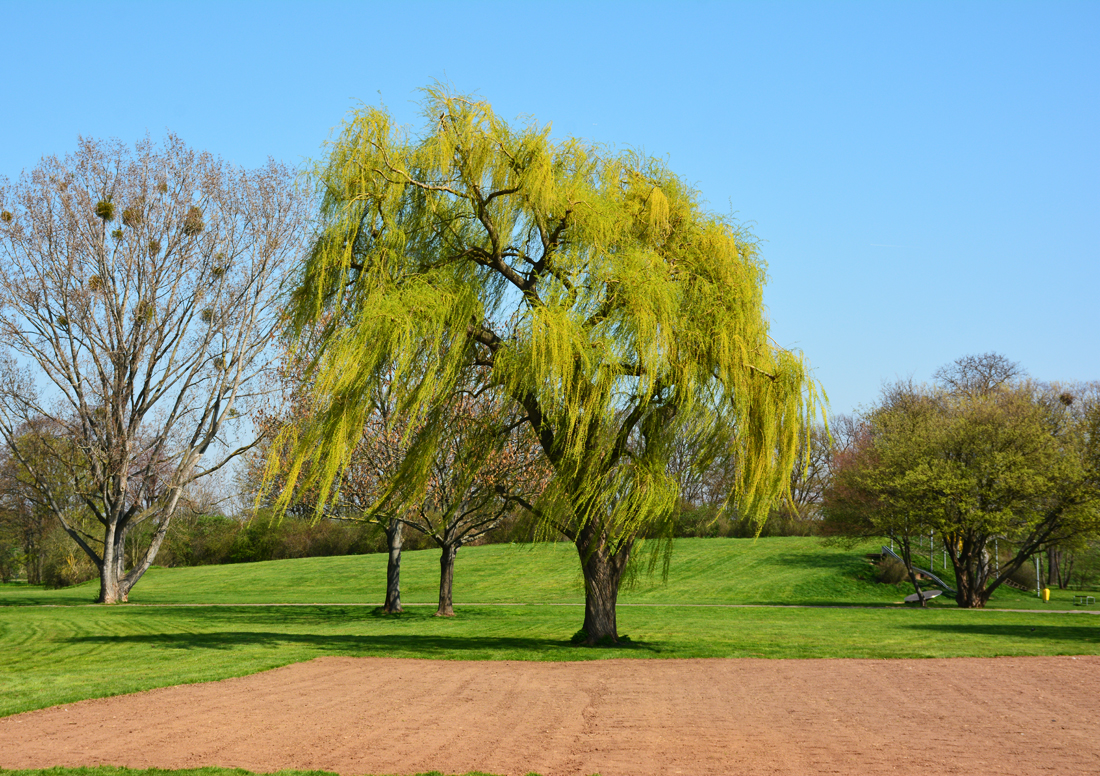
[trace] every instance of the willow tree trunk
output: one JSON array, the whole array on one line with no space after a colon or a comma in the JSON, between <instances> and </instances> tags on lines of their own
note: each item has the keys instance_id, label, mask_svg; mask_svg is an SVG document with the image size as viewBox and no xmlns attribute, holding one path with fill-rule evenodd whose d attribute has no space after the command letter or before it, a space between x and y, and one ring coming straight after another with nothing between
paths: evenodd
<instances>
[{"instance_id":1,"label":"willow tree trunk","mask_svg":"<svg viewBox=\"0 0 1100 776\"><path fill-rule=\"evenodd\" d=\"M453 605L453 583L455 559L460 543L443 544L440 559L440 577L438 609L434 616L454 617Z\"/></svg>"},{"instance_id":2,"label":"willow tree trunk","mask_svg":"<svg viewBox=\"0 0 1100 776\"><path fill-rule=\"evenodd\" d=\"M400 573L401 553L403 542L403 523L395 519L384 528L387 540L388 554L386 597L383 612L390 614L401 613L403 610L400 599Z\"/></svg>"},{"instance_id":3,"label":"willow tree trunk","mask_svg":"<svg viewBox=\"0 0 1100 776\"><path fill-rule=\"evenodd\" d=\"M617 597L621 580L631 552L633 541L627 541L613 548L599 525L589 523L578 532L575 543L580 557L585 585L585 615L583 627L586 645L618 642L616 614Z\"/></svg>"}]
</instances>

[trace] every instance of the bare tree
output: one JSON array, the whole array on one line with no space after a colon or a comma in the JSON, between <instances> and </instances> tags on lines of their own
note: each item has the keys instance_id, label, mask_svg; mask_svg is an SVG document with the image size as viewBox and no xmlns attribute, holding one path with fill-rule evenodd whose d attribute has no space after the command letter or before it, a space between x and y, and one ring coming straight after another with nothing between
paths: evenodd
<instances>
[{"instance_id":1,"label":"bare tree","mask_svg":"<svg viewBox=\"0 0 1100 776\"><path fill-rule=\"evenodd\" d=\"M866 420L857 416L842 414L830 416L829 423L829 434L831 438L830 456L843 455L857 448L868 431ZM828 467L831 467L831 459Z\"/></svg>"},{"instance_id":2,"label":"bare tree","mask_svg":"<svg viewBox=\"0 0 1100 776\"><path fill-rule=\"evenodd\" d=\"M792 519L804 521L817 519L824 490L827 484L832 452L832 441L828 428L823 424L816 424L802 429L799 438L799 458L791 472L791 501L780 508Z\"/></svg>"},{"instance_id":3,"label":"bare tree","mask_svg":"<svg viewBox=\"0 0 1100 776\"><path fill-rule=\"evenodd\" d=\"M525 419L506 402L498 386L491 385L487 372L475 369L467 383L432 412L441 416L441 421L424 423L421 433L434 439L414 438L400 469L393 473L406 505L412 506L401 511L405 524L431 538L441 550L439 595L436 616L453 616L453 583L456 554L461 546L478 540L500 525L503 519L518 506L530 511L550 480L551 469ZM418 461L416 445L430 443L435 452L426 469L419 473L408 463Z\"/></svg>"},{"instance_id":4,"label":"bare tree","mask_svg":"<svg viewBox=\"0 0 1100 776\"><path fill-rule=\"evenodd\" d=\"M950 364L940 367L933 375L934 380L950 392L957 395L973 396L986 395L1000 386L1009 384L1026 376L1025 370L1016 362L1012 362L1004 355L992 352L979 355L969 355L958 358Z\"/></svg>"},{"instance_id":5,"label":"bare tree","mask_svg":"<svg viewBox=\"0 0 1100 776\"><path fill-rule=\"evenodd\" d=\"M76 153L63 159L47 157L15 183L0 179L0 336L11 351L0 365L0 433L55 517L100 570L100 602L122 602L156 557L184 489L218 469L250 447L237 416L263 386L280 317L277 291L301 245L305 203L295 188L292 170L272 161L258 170L239 169L190 148L171 134L160 148L147 138L131 148L118 141L81 140ZM18 428L34 418L47 418L79 453L62 459L80 483L80 505L103 528L100 536L80 529L57 498L49 479L20 443ZM148 543L127 570L125 537L141 524L155 526Z\"/></svg>"},{"instance_id":6,"label":"bare tree","mask_svg":"<svg viewBox=\"0 0 1100 776\"><path fill-rule=\"evenodd\" d=\"M667 470L670 477L676 481L679 489L681 507L713 507L716 515L719 507L727 500L730 490L735 487L736 469L736 458L727 451L715 448L708 435L693 434L677 438L671 444Z\"/></svg>"}]
</instances>

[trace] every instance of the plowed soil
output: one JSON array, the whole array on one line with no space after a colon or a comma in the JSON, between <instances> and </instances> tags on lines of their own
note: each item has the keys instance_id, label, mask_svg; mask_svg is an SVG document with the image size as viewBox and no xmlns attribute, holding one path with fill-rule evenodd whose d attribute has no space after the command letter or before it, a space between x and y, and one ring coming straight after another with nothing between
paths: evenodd
<instances>
[{"instance_id":1,"label":"plowed soil","mask_svg":"<svg viewBox=\"0 0 1100 776\"><path fill-rule=\"evenodd\" d=\"M578 663L472 662L328 657L239 679L169 688L52 708L0 719L0 767L12 769L103 764L171 768L222 765L254 770L321 769L344 774L409 774L436 769L450 774L478 770L496 774L639 776L663 774L1100 774L1100 657L903 660L604 660Z\"/></svg>"}]
</instances>

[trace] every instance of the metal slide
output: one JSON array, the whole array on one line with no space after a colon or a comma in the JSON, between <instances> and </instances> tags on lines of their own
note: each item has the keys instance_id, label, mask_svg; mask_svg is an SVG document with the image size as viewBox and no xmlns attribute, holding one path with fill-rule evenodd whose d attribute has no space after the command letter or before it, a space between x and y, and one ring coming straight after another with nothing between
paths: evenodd
<instances>
[{"instance_id":1,"label":"metal slide","mask_svg":"<svg viewBox=\"0 0 1100 776\"><path fill-rule=\"evenodd\" d=\"M952 588L936 575L931 572L914 566L913 570L931 579L942 588L948 594L952 596L957 596L957 590ZM882 546L882 551L900 562L904 563L904 559L887 546Z\"/></svg>"}]
</instances>

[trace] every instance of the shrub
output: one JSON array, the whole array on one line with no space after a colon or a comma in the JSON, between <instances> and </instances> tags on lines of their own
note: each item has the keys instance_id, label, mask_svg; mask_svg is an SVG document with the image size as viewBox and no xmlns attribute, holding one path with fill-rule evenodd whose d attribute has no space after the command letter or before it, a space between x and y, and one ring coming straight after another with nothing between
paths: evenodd
<instances>
[{"instance_id":1,"label":"shrub","mask_svg":"<svg viewBox=\"0 0 1100 776\"><path fill-rule=\"evenodd\" d=\"M801 536L813 536L818 534L819 521L802 515L795 511L785 508L772 511L760 532L760 537Z\"/></svg>"},{"instance_id":2,"label":"shrub","mask_svg":"<svg viewBox=\"0 0 1100 776\"><path fill-rule=\"evenodd\" d=\"M249 520L241 520L220 515L183 514L174 522L158 558L166 566L189 566L249 562L294 558L362 554L385 551L385 539L374 525L347 521L322 520L315 523L311 517L288 515L279 521L264 511ZM420 549L417 545L419 534L408 530L404 549ZM430 537L423 546L433 546Z\"/></svg>"},{"instance_id":3,"label":"shrub","mask_svg":"<svg viewBox=\"0 0 1100 776\"><path fill-rule=\"evenodd\" d=\"M1025 562L1024 564L1009 575L1009 579L1013 582L1029 590L1035 591L1037 582L1035 569L1032 562Z\"/></svg>"},{"instance_id":4,"label":"shrub","mask_svg":"<svg viewBox=\"0 0 1100 776\"><path fill-rule=\"evenodd\" d=\"M45 587L55 589L81 584L98 576L97 568L86 554L74 544L68 535L61 532L54 532L48 538L42 554L41 581Z\"/></svg>"},{"instance_id":5,"label":"shrub","mask_svg":"<svg viewBox=\"0 0 1100 776\"><path fill-rule=\"evenodd\" d=\"M165 543L158 555L158 561L165 566L194 566L225 563L231 548L242 525L240 521L217 514L182 513L174 520Z\"/></svg>"},{"instance_id":6,"label":"shrub","mask_svg":"<svg viewBox=\"0 0 1100 776\"><path fill-rule=\"evenodd\" d=\"M1094 540L1073 553L1073 561L1074 565L1070 582L1079 589L1093 589L1100 581L1100 541Z\"/></svg>"},{"instance_id":7,"label":"shrub","mask_svg":"<svg viewBox=\"0 0 1100 776\"><path fill-rule=\"evenodd\" d=\"M23 563L22 553L19 544L0 534L0 582L9 582L16 578Z\"/></svg>"},{"instance_id":8,"label":"shrub","mask_svg":"<svg viewBox=\"0 0 1100 776\"><path fill-rule=\"evenodd\" d=\"M675 529L675 537L680 538L703 538L723 536L730 536L734 527L728 514L718 516L716 507L708 505L695 505L686 503L682 504Z\"/></svg>"},{"instance_id":9,"label":"shrub","mask_svg":"<svg viewBox=\"0 0 1100 776\"><path fill-rule=\"evenodd\" d=\"M896 584L900 582L908 580L908 574L905 564L894 558L886 556L876 564L876 577L879 582L885 584Z\"/></svg>"}]
</instances>

